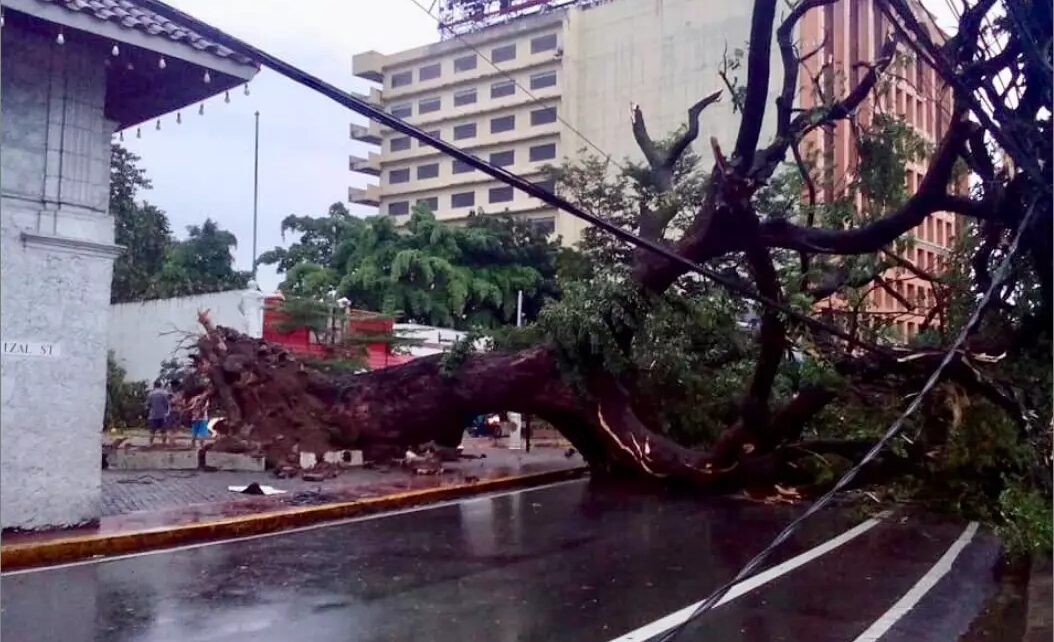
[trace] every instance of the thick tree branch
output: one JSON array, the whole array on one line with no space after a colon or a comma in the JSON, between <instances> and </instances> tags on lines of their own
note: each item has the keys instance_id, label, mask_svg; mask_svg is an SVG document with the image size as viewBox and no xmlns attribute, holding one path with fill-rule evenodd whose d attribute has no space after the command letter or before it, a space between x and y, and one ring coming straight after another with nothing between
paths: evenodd
<instances>
[{"instance_id":1,"label":"thick tree branch","mask_svg":"<svg viewBox=\"0 0 1054 642\"><path fill-rule=\"evenodd\" d=\"M755 0L751 24L747 68L747 79L746 92L743 105L743 113L733 155L733 164L745 177L753 163L764 120L769 86L772 36L777 0Z\"/></svg>"},{"instance_id":2,"label":"thick tree branch","mask_svg":"<svg viewBox=\"0 0 1054 642\"><path fill-rule=\"evenodd\" d=\"M763 241L770 247L829 254L864 254L878 251L921 223L933 212L946 211L977 217L985 216L988 212L970 199L947 194L946 190L951 179L963 138L966 134L964 123L960 118L949 129L933 159L917 193L898 210L864 226L845 230L800 227L783 218L772 218L762 224L761 232Z\"/></svg>"},{"instance_id":3,"label":"thick tree branch","mask_svg":"<svg viewBox=\"0 0 1054 642\"><path fill-rule=\"evenodd\" d=\"M670 144L665 153L657 146L648 133L642 111L637 104L631 104L631 124L634 137L650 168L651 177L657 192L667 194L674 192L675 166L682 156L699 134L699 118L705 108L720 100L722 91L718 90L705 97L689 108L686 130ZM639 227L641 236L649 240L660 240L666 227L677 213L677 206L661 207L654 211L648 210L641 205Z\"/></svg>"},{"instance_id":4,"label":"thick tree branch","mask_svg":"<svg viewBox=\"0 0 1054 642\"><path fill-rule=\"evenodd\" d=\"M889 39L884 45L879 58L870 67L868 71L858 84L841 100L831 105L803 111L792 119L780 120L774 141L759 153L756 161L751 168L750 175L755 181L764 181L770 178L785 157L788 147L812 130L849 117L871 93L881 75L893 60L897 45L896 39ZM789 108L782 114L785 118L790 112ZM782 91L787 92L786 81ZM781 95L780 101L784 101L784 95Z\"/></svg>"}]
</instances>

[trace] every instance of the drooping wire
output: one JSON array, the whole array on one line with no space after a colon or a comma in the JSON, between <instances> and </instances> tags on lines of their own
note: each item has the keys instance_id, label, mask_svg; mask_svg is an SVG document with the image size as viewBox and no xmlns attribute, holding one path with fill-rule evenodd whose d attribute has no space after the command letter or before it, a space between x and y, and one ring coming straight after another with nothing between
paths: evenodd
<instances>
[{"instance_id":1,"label":"drooping wire","mask_svg":"<svg viewBox=\"0 0 1054 642\"><path fill-rule=\"evenodd\" d=\"M540 106L549 108L543 100L539 98L513 76L482 53L482 51L461 34L451 32L457 40L461 42L467 49L472 51L480 58L527 95L533 101ZM560 115L559 110L552 108L558 120L591 147L601 154L607 160L611 160L611 154L602 149L586 136L572 124ZM421 10L435 20L441 28L445 26L441 19L433 14L431 10L425 7L420 0L408 0Z\"/></svg>"},{"instance_id":2,"label":"drooping wire","mask_svg":"<svg viewBox=\"0 0 1054 642\"><path fill-rule=\"evenodd\" d=\"M143 9L155 13L182 27L213 41L248 59L323 95L357 113L426 144L502 182L611 234L623 242L656 254L689 271L698 273L751 301L778 311L810 328L843 339L849 344L885 358L892 358L887 350L867 343L838 327L831 326L743 285L739 282L680 255L661 243L643 238L583 209L546 189L520 176L485 161L463 149L436 137L286 62L158 0L130 0Z\"/></svg>"},{"instance_id":3,"label":"drooping wire","mask_svg":"<svg viewBox=\"0 0 1054 642\"><path fill-rule=\"evenodd\" d=\"M1013 268L1013 260L1019 248L1020 241L1038 210L1036 198L1030 205L992 282L974 308L969 318L945 354L941 362L906 408L862 459L846 472L833 487L786 527L760 552L743 567L734 578L714 591L681 623L658 638L656 642L672 642L689 624L716 606L735 585L753 576L776 549L796 532L813 515L821 510L854 479L863 467L875 458L888 442L899 434L905 422L919 407L928 393L939 383L945 370L952 362L966 340L980 321L990 299L1001 287Z\"/></svg>"}]
</instances>

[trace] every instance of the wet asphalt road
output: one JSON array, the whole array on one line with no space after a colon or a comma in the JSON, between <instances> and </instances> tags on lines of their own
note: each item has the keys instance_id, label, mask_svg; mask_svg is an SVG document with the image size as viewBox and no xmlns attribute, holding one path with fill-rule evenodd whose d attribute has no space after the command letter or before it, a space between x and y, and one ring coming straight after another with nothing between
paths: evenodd
<instances>
[{"instance_id":1,"label":"wet asphalt road","mask_svg":"<svg viewBox=\"0 0 1054 642\"><path fill-rule=\"evenodd\" d=\"M472 500L431 509L280 535L27 573L5 574L0 581L0 629L5 639L21 642L280 642L470 641L609 642L697 601L730 577L793 517L796 511L727 501L705 502L631 494L577 482L548 488ZM817 559L739 597L686 627L682 640L852 642L911 588L962 534L963 524L933 524L890 520ZM964 631L993 587L991 572L997 546L982 532L970 542L945 576L881 641L952 642ZM858 521L832 510L816 518L775 556L775 565L839 535Z\"/></svg>"}]
</instances>

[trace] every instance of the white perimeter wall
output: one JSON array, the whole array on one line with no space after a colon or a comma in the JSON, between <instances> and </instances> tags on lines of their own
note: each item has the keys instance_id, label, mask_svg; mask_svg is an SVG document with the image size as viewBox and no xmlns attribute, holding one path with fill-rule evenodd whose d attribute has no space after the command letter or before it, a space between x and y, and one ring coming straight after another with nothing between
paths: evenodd
<instances>
[{"instance_id":1,"label":"white perimeter wall","mask_svg":"<svg viewBox=\"0 0 1054 642\"><path fill-rule=\"evenodd\" d=\"M128 380L152 381L158 376L163 360L187 357L186 346L192 345L193 339L189 336L200 334L201 328L198 322L198 310L208 310L211 321L216 325L226 326L257 338L262 336L263 322L264 294L255 290L238 290L211 294L110 305L108 347L126 370Z\"/></svg>"}]
</instances>

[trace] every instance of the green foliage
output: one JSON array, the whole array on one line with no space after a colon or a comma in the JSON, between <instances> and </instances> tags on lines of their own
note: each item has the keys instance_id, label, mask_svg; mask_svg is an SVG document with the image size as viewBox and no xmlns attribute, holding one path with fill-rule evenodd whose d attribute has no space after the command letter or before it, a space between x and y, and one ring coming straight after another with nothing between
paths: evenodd
<instances>
[{"instance_id":1,"label":"green foliage","mask_svg":"<svg viewBox=\"0 0 1054 642\"><path fill-rule=\"evenodd\" d=\"M641 211L654 213L665 222L663 238L676 238L692 220L708 186L708 176L702 167L699 156L691 149L686 150L673 168L673 192L663 192L658 188L646 163L625 159L618 164L596 155L583 148L573 161L565 160L560 166L547 166L542 169L556 183L558 194L579 206L630 232L640 233ZM629 264L632 252L630 245L597 228L590 227L585 230L577 246L578 256L565 258L564 264L570 276L587 278L601 271L609 271ZM683 134L683 127L664 139L656 142L656 149L664 154L676 139Z\"/></svg>"},{"instance_id":2,"label":"green foliage","mask_svg":"<svg viewBox=\"0 0 1054 642\"><path fill-rule=\"evenodd\" d=\"M999 496L997 507L996 531L1010 556L1021 556L1031 554L1049 557L1052 552L1052 541L1054 541L1054 518L1052 514L1050 497L1035 489L1019 484L1007 485Z\"/></svg>"},{"instance_id":3,"label":"green foliage","mask_svg":"<svg viewBox=\"0 0 1054 642\"><path fill-rule=\"evenodd\" d=\"M119 145L113 145L111 159L110 211L115 223L115 242L126 250L115 260L110 302L116 303L208 293L245 288L251 273L234 270L231 250L237 243L236 237L208 218L202 226L188 226L188 238L180 241L173 236L168 219L164 212L149 203L136 201L140 190L150 189L151 185L143 169L138 166L140 158Z\"/></svg>"},{"instance_id":4,"label":"green foliage","mask_svg":"<svg viewBox=\"0 0 1054 642\"><path fill-rule=\"evenodd\" d=\"M285 275L281 290L294 295L313 297L328 296L348 298L351 307L390 315L407 322L458 329L495 327L515 323L518 290L524 292L524 317L532 319L548 299L557 296L556 277L560 245L526 222L503 215L471 215L462 227L444 223L422 207L415 208L405 230L396 229L390 217L355 218L338 202L324 218L290 216L283 223L283 233L294 232L301 235L289 248L277 248L260 256L260 263L274 265Z\"/></svg>"},{"instance_id":5,"label":"green foliage","mask_svg":"<svg viewBox=\"0 0 1054 642\"><path fill-rule=\"evenodd\" d=\"M482 338L482 334L476 330L470 330L465 335L454 342L450 347L441 357L439 367L439 373L441 377L453 377L461 367L470 356L476 352L476 343Z\"/></svg>"},{"instance_id":6,"label":"green foliage","mask_svg":"<svg viewBox=\"0 0 1054 642\"><path fill-rule=\"evenodd\" d=\"M116 360L113 351L109 351L107 355L106 390L106 401L104 415L104 430L121 430L140 426L144 423L145 415L145 405L148 388L147 382L127 381L127 372Z\"/></svg>"}]
</instances>

